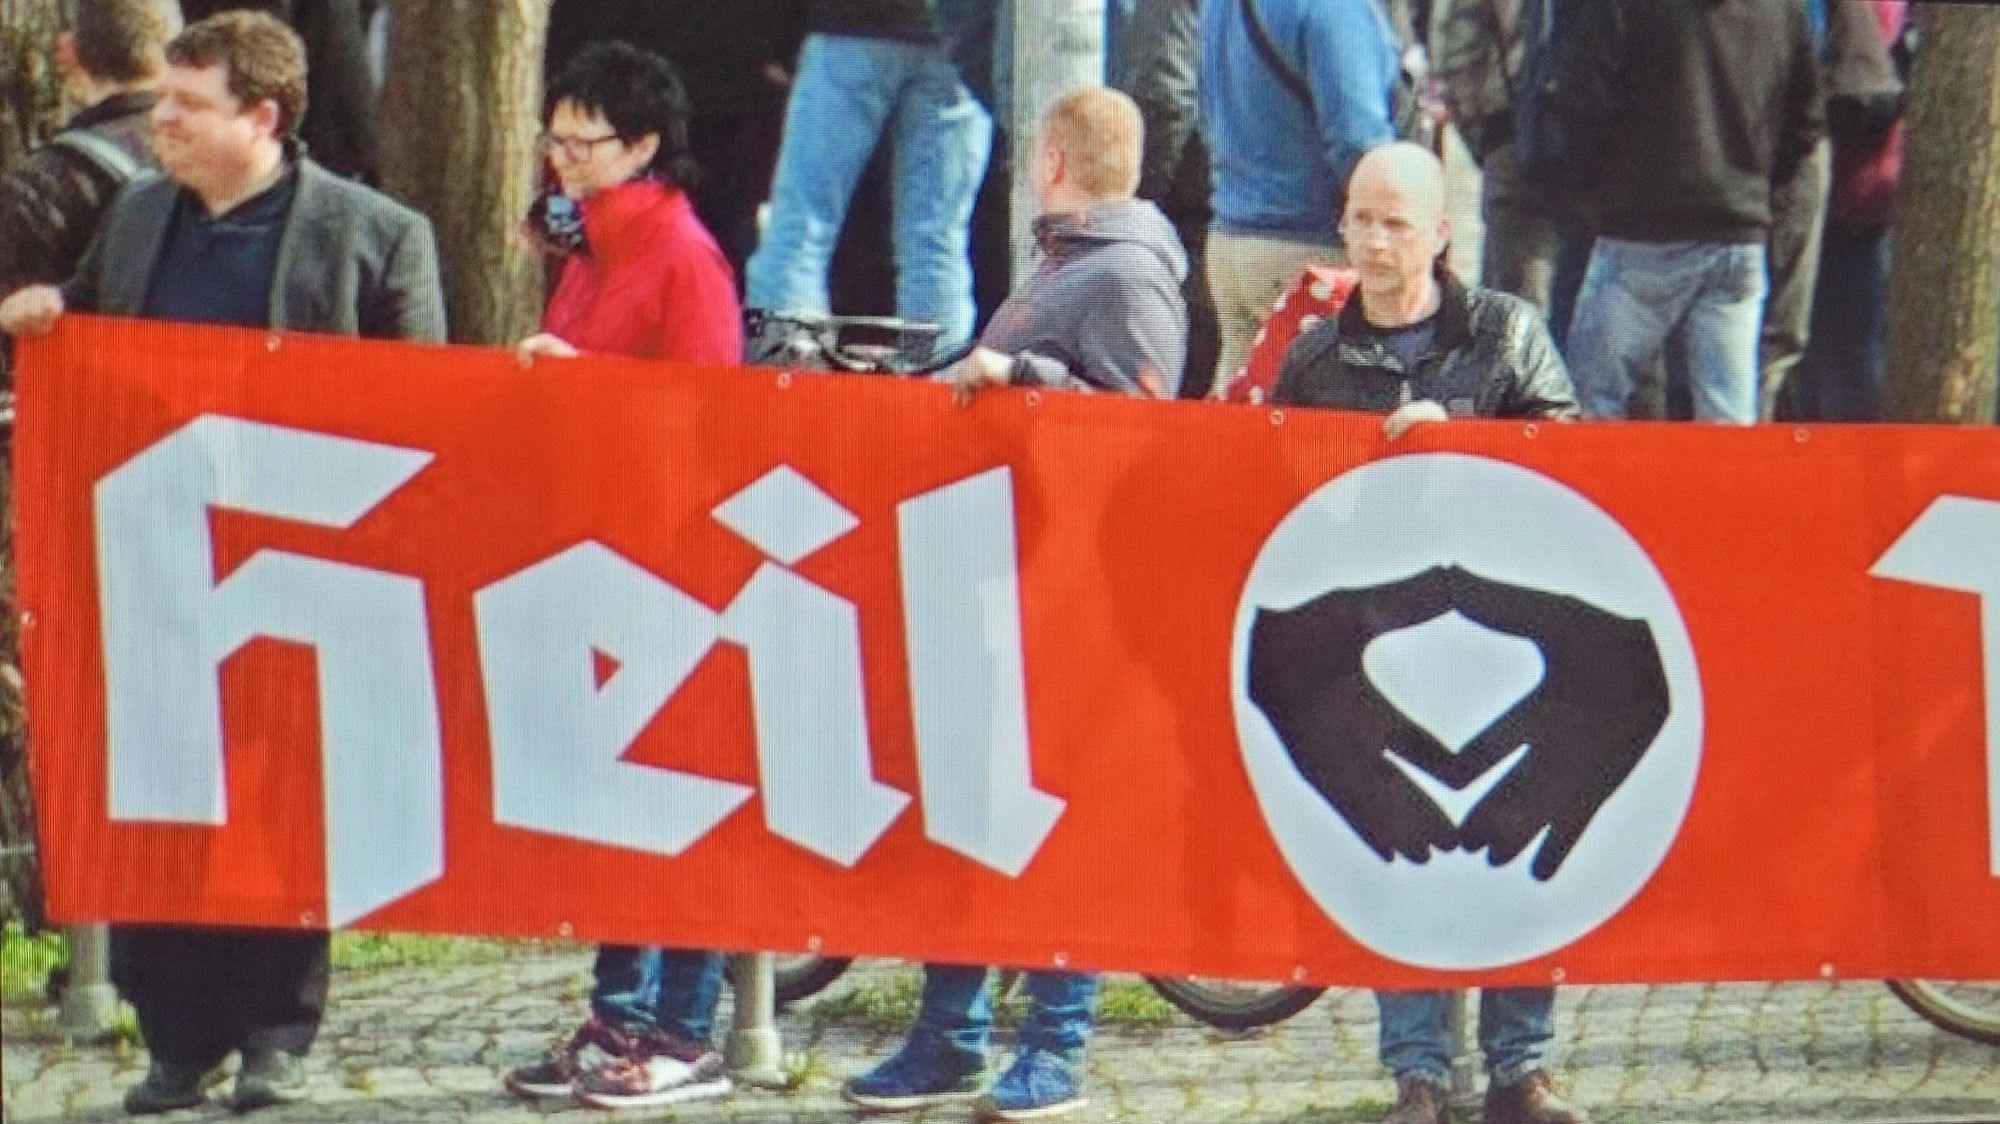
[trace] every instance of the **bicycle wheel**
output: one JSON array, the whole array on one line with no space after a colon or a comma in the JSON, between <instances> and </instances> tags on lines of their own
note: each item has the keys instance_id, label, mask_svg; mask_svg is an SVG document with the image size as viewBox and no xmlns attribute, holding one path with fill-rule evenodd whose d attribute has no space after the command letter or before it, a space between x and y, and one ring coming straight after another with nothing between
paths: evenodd
<instances>
[{"instance_id":1,"label":"bicycle wheel","mask_svg":"<svg viewBox=\"0 0 2000 1124\"><path fill-rule=\"evenodd\" d=\"M1196 1020L1221 1029L1248 1030L1281 1022L1310 1006L1326 989L1259 982L1232 981L1202 977L1149 977L1147 982L1174 1006Z\"/></svg>"},{"instance_id":2,"label":"bicycle wheel","mask_svg":"<svg viewBox=\"0 0 2000 1124\"><path fill-rule=\"evenodd\" d=\"M1907 979L1885 981L1898 998L1922 1018L1941 1029L1974 1041L2000 1047L2000 982L1947 981Z\"/></svg>"},{"instance_id":3,"label":"bicycle wheel","mask_svg":"<svg viewBox=\"0 0 2000 1124\"><path fill-rule=\"evenodd\" d=\"M795 954L775 954L774 959L774 991L776 1002L780 1004L793 1003L820 993L842 976L852 964L851 958L827 957L809 953Z\"/></svg>"}]
</instances>

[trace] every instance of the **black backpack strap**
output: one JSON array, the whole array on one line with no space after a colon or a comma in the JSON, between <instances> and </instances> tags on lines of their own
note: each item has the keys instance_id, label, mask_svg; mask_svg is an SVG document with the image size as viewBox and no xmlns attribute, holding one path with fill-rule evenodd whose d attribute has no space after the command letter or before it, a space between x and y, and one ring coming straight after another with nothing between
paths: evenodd
<instances>
[{"instance_id":1,"label":"black backpack strap","mask_svg":"<svg viewBox=\"0 0 2000 1124\"><path fill-rule=\"evenodd\" d=\"M1238 7L1255 50L1276 79L1312 115L1317 115L1311 86L1305 77L1283 57L1258 13L1254 0L1239 0ZM1405 139L1422 139L1424 126L1419 99L1412 76L1398 62L1397 80L1390 94L1390 118L1399 136Z\"/></svg>"},{"instance_id":2,"label":"black backpack strap","mask_svg":"<svg viewBox=\"0 0 2000 1124\"><path fill-rule=\"evenodd\" d=\"M1257 11L1255 0L1239 0L1239 8L1253 45L1262 60L1283 87L1311 111L1314 105L1310 83L1281 54Z\"/></svg>"}]
</instances>

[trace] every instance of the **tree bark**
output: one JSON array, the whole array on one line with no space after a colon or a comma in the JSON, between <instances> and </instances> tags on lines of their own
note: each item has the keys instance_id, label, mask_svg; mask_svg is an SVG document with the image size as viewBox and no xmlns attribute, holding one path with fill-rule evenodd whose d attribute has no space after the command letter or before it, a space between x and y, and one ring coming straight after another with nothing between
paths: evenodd
<instances>
[{"instance_id":1,"label":"tree bark","mask_svg":"<svg viewBox=\"0 0 2000 1124\"><path fill-rule=\"evenodd\" d=\"M60 109L59 81L53 63L53 44L64 23L58 0L0 0L0 172L10 168L27 150L54 128Z\"/></svg>"},{"instance_id":2,"label":"tree bark","mask_svg":"<svg viewBox=\"0 0 2000 1124\"><path fill-rule=\"evenodd\" d=\"M464 343L509 344L531 331L538 321L543 292L543 265L516 232L533 196L537 169L535 143L540 117L542 55L549 0L391 0L389 59L382 106L384 187L431 217L438 237L451 339Z\"/></svg>"},{"instance_id":3,"label":"tree bark","mask_svg":"<svg viewBox=\"0 0 2000 1124\"><path fill-rule=\"evenodd\" d=\"M1966 4L1927 3L1916 6L1921 47L1910 79L1905 156L1893 234L1894 260L1888 297L1888 366L1883 415L1889 420L1985 424L1994 419L1996 369L2000 367L2000 65L2000 9Z\"/></svg>"}]
</instances>

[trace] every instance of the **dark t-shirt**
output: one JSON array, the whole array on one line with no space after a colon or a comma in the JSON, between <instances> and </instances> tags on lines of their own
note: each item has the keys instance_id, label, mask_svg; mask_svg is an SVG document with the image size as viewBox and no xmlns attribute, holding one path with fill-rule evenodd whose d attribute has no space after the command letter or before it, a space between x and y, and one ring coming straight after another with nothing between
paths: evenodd
<instances>
[{"instance_id":1,"label":"dark t-shirt","mask_svg":"<svg viewBox=\"0 0 2000 1124\"><path fill-rule=\"evenodd\" d=\"M1358 336L1357 342L1372 341L1379 344L1391 355L1395 357L1406 375L1414 372L1418 361L1430 350L1436 338L1439 316L1434 314L1412 324L1396 328L1379 328L1369 324Z\"/></svg>"}]
</instances>

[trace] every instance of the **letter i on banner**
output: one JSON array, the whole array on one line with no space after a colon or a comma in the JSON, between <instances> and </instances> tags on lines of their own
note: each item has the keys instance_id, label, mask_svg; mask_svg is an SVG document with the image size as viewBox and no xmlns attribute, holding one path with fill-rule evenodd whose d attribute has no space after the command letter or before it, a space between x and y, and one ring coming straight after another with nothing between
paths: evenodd
<instances>
[{"instance_id":1,"label":"letter i on banner","mask_svg":"<svg viewBox=\"0 0 2000 1124\"><path fill-rule=\"evenodd\" d=\"M2000 878L2000 503L1953 496L1938 498L1877 562L1871 571L1874 576L1981 596L1983 662L1987 741L1989 840L1991 871Z\"/></svg>"}]
</instances>

